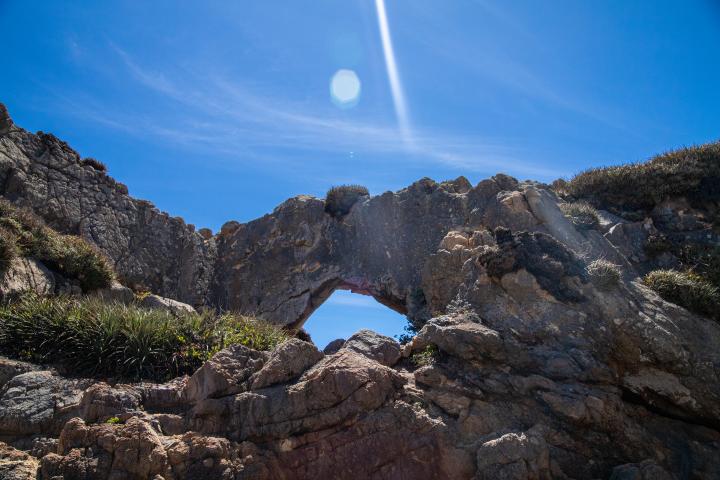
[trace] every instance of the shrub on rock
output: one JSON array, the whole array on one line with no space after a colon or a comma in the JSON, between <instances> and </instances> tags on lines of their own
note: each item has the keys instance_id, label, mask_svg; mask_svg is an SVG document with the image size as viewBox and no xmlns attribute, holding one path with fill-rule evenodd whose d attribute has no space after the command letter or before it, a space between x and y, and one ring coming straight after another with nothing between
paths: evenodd
<instances>
[{"instance_id":1,"label":"shrub on rock","mask_svg":"<svg viewBox=\"0 0 720 480\"><path fill-rule=\"evenodd\" d=\"M333 187L327 192L325 200L325 212L335 217L341 217L348 214L353 205L363 196L368 196L369 192L366 187L358 185L343 185Z\"/></svg>"},{"instance_id":2,"label":"shrub on rock","mask_svg":"<svg viewBox=\"0 0 720 480\"><path fill-rule=\"evenodd\" d=\"M94 158L89 157L82 160L82 164L85 165L89 166L100 172L107 172L107 167L105 164Z\"/></svg>"},{"instance_id":3,"label":"shrub on rock","mask_svg":"<svg viewBox=\"0 0 720 480\"><path fill-rule=\"evenodd\" d=\"M720 320L720 290L700 276L692 272L683 272L672 270L656 270L647 274L643 280L646 285L658 293L663 299L682 306L695 313Z\"/></svg>"},{"instance_id":4,"label":"shrub on rock","mask_svg":"<svg viewBox=\"0 0 720 480\"><path fill-rule=\"evenodd\" d=\"M617 284L621 277L620 267L613 263L603 259L597 259L588 264L586 268L587 273L591 280L601 288L609 288Z\"/></svg>"},{"instance_id":5,"label":"shrub on rock","mask_svg":"<svg viewBox=\"0 0 720 480\"><path fill-rule=\"evenodd\" d=\"M564 215L569 218L570 222L579 229L588 230L593 228L599 224L599 215L597 210L593 206L586 202L582 201L567 203L560 204L560 208Z\"/></svg>"}]
</instances>

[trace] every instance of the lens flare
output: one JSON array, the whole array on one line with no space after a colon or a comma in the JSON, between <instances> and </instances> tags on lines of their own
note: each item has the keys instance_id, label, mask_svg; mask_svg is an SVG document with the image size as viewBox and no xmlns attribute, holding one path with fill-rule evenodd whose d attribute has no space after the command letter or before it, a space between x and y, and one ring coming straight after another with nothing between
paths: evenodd
<instances>
[{"instance_id":1,"label":"lens flare","mask_svg":"<svg viewBox=\"0 0 720 480\"><path fill-rule=\"evenodd\" d=\"M396 114L401 135L406 143L411 143L411 139L409 117L405 99L405 95L399 75L389 28L388 23L384 0L375 0L376 7L384 57Z\"/></svg>"},{"instance_id":2,"label":"lens flare","mask_svg":"<svg viewBox=\"0 0 720 480\"><path fill-rule=\"evenodd\" d=\"M332 101L338 106L342 108L349 108L354 106L358 103L361 90L361 83L359 78L353 70L341 69L336 72L333 76L330 83L330 92Z\"/></svg>"}]
</instances>

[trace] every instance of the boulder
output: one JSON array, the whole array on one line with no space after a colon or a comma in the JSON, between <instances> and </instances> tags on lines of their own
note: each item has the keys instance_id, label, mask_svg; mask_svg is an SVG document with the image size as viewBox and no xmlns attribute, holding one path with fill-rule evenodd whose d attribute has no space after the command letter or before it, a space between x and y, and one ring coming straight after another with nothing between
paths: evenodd
<instances>
[{"instance_id":1,"label":"boulder","mask_svg":"<svg viewBox=\"0 0 720 480\"><path fill-rule=\"evenodd\" d=\"M237 344L229 347L217 353L189 378L185 391L185 395L189 402L197 402L209 398L216 398L241 392L246 390L248 381L253 374L262 368L268 358L268 353L250 349L242 345Z\"/></svg>"},{"instance_id":2,"label":"boulder","mask_svg":"<svg viewBox=\"0 0 720 480\"><path fill-rule=\"evenodd\" d=\"M327 344L323 350L324 355L330 355L335 353L341 349L345 342L345 339L340 338L331 341Z\"/></svg>"},{"instance_id":3,"label":"boulder","mask_svg":"<svg viewBox=\"0 0 720 480\"><path fill-rule=\"evenodd\" d=\"M55 289L55 282L53 274L40 262L31 258L17 257L12 260L9 266L0 279L0 299L14 296L26 292L32 292L42 295L46 295L54 293Z\"/></svg>"},{"instance_id":4,"label":"boulder","mask_svg":"<svg viewBox=\"0 0 720 480\"><path fill-rule=\"evenodd\" d=\"M322 359L324 355L312 344L296 338L292 338L277 346L270 354L262 368L251 376L249 383L252 389L258 389L280 383L285 383L295 378L299 377L302 373Z\"/></svg>"},{"instance_id":5,"label":"boulder","mask_svg":"<svg viewBox=\"0 0 720 480\"><path fill-rule=\"evenodd\" d=\"M140 302L140 305L147 308L166 310L176 315L181 315L189 313L195 313L195 309L190 305L168 298L153 294L145 295Z\"/></svg>"},{"instance_id":6,"label":"boulder","mask_svg":"<svg viewBox=\"0 0 720 480\"><path fill-rule=\"evenodd\" d=\"M393 366L401 357L400 347L399 343L390 337L384 336L367 329L359 331L351 336L344 344L342 348L348 350L356 352L380 363L387 366Z\"/></svg>"}]
</instances>

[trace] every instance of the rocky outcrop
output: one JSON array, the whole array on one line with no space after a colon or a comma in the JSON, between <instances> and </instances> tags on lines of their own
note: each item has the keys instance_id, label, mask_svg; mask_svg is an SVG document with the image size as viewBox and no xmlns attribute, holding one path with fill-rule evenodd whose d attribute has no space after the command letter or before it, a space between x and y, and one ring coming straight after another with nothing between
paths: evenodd
<instances>
[{"instance_id":1,"label":"rocky outcrop","mask_svg":"<svg viewBox=\"0 0 720 480\"><path fill-rule=\"evenodd\" d=\"M0 441L33 454L39 478L254 478L446 478L471 479L720 478L720 324L665 301L637 281L637 275L658 262L672 263L674 254L650 255L647 246L652 235L699 238L711 246L717 239L705 217L668 203L635 223L603 212L596 228L578 229L561 213L558 197L542 185L499 175L473 186L464 178L438 183L426 178L398 192L354 197L353 202L329 215L324 200L303 196L288 200L267 215L250 223L228 222L217 236L200 235L167 216L148 222L141 204L122 193L102 193L111 181L85 166L56 140L21 131L0 115L0 184L12 201L33 207L53 200L58 191L78 190L81 177L99 198L89 211L73 204L39 212L59 228L68 230L76 213L96 228L78 228L112 256L121 272L138 272L136 278L175 298L258 315L276 324L298 328L335 289L352 289L407 315L419 332L407 345L365 330L320 352L314 345L295 338L266 353L236 345L220 351L192 375L161 384L121 384L64 376L41 367L8 360L0 361ZM609 260L624 270L617 282L600 288L588 276L587 265L597 259ZM111 249L102 242L127 233L140 239ZM116 230L122 212L135 207L131 228ZM151 240L146 235L150 224L162 231ZM152 263L170 257L170 265Z\"/></svg>"},{"instance_id":2,"label":"rocky outcrop","mask_svg":"<svg viewBox=\"0 0 720 480\"><path fill-rule=\"evenodd\" d=\"M123 283L195 305L206 303L215 255L214 242L204 238L190 225L159 210L147 201L133 199L128 194L128 189L82 158L64 142L52 135L41 132L32 134L14 125L4 106L0 105L0 195L18 205L29 208L44 218L49 225L60 232L79 235L97 246L111 259Z\"/></svg>"}]
</instances>

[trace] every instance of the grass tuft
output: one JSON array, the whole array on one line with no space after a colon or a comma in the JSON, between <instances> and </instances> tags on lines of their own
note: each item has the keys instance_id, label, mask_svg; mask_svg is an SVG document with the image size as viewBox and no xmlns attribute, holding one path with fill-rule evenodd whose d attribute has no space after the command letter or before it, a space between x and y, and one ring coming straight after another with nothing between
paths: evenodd
<instances>
[{"instance_id":1,"label":"grass tuft","mask_svg":"<svg viewBox=\"0 0 720 480\"><path fill-rule=\"evenodd\" d=\"M686 308L693 312L720 321L720 290L700 276L692 272L683 272L672 270L656 270L647 274L643 279L644 283L659 294L663 299Z\"/></svg>"},{"instance_id":2,"label":"grass tuft","mask_svg":"<svg viewBox=\"0 0 720 480\"><path fill-rule=\"evenodd\" d=\"M619 266L603 259L597 259L588 264L586 268L586 271L591 280L600 287L606 289L611 287L617 285L621 277L621 272Z\"/></svg>"},{"instance_id":3,"label":"grass tuft","mask_svg":"<svg viewBox=\"0 0 720 480\"><path fill-rule=\"evenodd\" d=\"M579 202L563 203L558 206L566 217L578 228L584 230L588 230L593 228L599 224L599 215L596 209L588 203L583 201L577 201Z\"/></svg>"},{"instance_id":4,"label":"grass tuft","mask_svg":"<svg viewBox=\"0 0 720 480\"><path fill-rule=\"evenodd\" d=\"M257 350L269 350L286 339L288 335L280 328L253 318L230 313L218 315L209 312L189 313L178 316L164 310L112 303L104 303L99 299L66 297L41 297L28 293L14 303L0 307L0 351L9 356L39 363L61 364L79 373L133 379L145 378L159 380L192 373L216 352L232 344L241 344Z\"/></svg>"},{"instance_id":5,"label":"grass tuft","mask_svg":"<svg viewBox=\"0 0 720 480\"><path fill-rule=\"evenodd\" d=\"M348 214L353 205L363 196L368 196L369 192L366 187L358 185L343 185L333 187L327 192L325 200L325 211L335 217L341 217Z\"/></svg>"}]
</instances>

